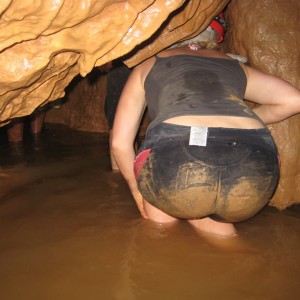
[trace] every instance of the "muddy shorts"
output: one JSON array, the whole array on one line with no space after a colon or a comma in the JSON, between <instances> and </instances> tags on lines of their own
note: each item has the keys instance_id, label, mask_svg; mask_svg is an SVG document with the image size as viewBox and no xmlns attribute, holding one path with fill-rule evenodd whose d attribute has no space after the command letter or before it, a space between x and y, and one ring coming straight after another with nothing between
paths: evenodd
<instances>
[{"instance_id":1,"label":"muddy shorts","mask_svg":"<svg viewBox=\"0 0 300 300\"><path fill-rule=\"evenodd\" d=\"M208 129L204 141L205 145L199 145L191 143L191 131L193 127L163 123L148 131L135 160L134 169L139 189L145 200L166 213L177 218L191 219L209 216L214 219L222 221L235 222L245 220L253 216L265 206L274 194L279 178L279 165L277 149L268 129L235 129L198 127L202 129Z\"/></svg>"}]
</instances>

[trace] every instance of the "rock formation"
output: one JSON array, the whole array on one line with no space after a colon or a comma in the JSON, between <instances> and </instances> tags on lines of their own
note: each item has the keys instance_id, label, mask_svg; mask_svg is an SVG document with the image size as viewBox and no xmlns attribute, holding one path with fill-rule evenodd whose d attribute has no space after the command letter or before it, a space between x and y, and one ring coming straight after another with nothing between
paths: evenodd
<instances>
[{"instance_id":1,"label":"rock formation","mask_svg":"<svg viewBox=\"0 0 300 300\"><path fill-rule=\"evenodd\" d=\"M300 39L299 20L300 2L297 0L292 0L288 2L277 0L266 0L262 1L256 0L246 0L240 1L236 0L232 0L226 10L226 17L228 20L229 26L224 44L224 51L231 52L243 55L247 57L251 66L270 74L278 76L288 81L295 86L300 88ZM277 144L280 155L281 165L281 178L276 192L270 204L280 209L283 209L295 203L300 203L300 114L279 123L269 126L273 136Z\"/></svg>"},{"instance_id":2,"label":"rock formation","mask_svg":"<svg viewBox=\"0 0 300 300\"><path fill-rule=\"evenodd\" d=\"M157 38L148 46L144 45L127 64L131 66L138 63L155 52L173 43L179 39L201 32L214 16L224 8L229 0L155 0L149 0L139 1L135 0L121 1L111 0L107 1L89 0L45 0L41 1L19 0L2 0L0 6L0 92L1 96L0 105L0 121L3 125L12 118L28 115L36 108L63 96L65 89L73 78L78 74L85 76L95 67L127 54L157 33ZM175 16L163 24L172 12Z\"/></svg>"},{"instance_id":3,"label":"rock formation","mask_svg":"<svg viewBox=\"0 0 300 300\"><path fill-rule=\"evenodd\" d=\"M127 65L131 67L168 46L184 38L196 35L206 28L212 18L225 8L228 29L224 40L223 51L244 55L248 58L251 65L263 71L283 78L300 88L300 68L299 57L300 41L299 18L300 4L298 0L285 1L275 0L217 0L152 0L138 1L56 0L33 1L25 0L2 0L0 6L1 17L0 22L0 81L0 122L4 125L12 118L27 115L39 106L63 97L67 86L76 77L75 85L68 94L67 103L58 110L50 110L47 116L47 121L66 124L74 128L91 131L107 132L108 128L104 118L103 105L105 97L106 77L102 76L90 77L92 69L117 58L123 59ZM280 209L300 202L300 116L294 116L283 122L269 126L278 146L282 164L280 184L270 204ZM88 76L80 80L78 76Z\"/></svg>"}]
</instances>

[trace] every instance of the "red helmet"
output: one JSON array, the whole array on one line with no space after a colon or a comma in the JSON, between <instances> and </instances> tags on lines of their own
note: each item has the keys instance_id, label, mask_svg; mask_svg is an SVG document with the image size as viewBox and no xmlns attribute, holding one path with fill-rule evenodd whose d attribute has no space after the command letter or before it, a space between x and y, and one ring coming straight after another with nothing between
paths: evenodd
<instances>
[{"instance_id":1,"label":"red helmet","mask_svg":"<svg viewBox=\"0 0 300 300\"><path fill-rule=\"evenodd\" d=\"M224 14L222 11L221 13L214 18L210 24L210 27L218 33L217 41L220 42L222 42L224 37L224 34L226 30L227 26L225 21Z\"/></svg>"}]
</instances>

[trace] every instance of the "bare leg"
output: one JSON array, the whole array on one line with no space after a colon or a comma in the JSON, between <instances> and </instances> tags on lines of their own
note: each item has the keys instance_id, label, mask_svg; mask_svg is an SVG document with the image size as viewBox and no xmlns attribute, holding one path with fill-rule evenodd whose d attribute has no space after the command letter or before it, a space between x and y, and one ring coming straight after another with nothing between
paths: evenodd
<instances>
[{"instance_id":1,"label":"bare leg","mask_svg":"<svg viewBox=\"0 0 300 300\"><path fill-rule=\"evenodd\" d=\"M237 234L236 230L233 224L231 223L226 223L215 221L208 217L204 217L206 218L192 220L188 220L188 221L195 229L197 231L203 232L212 233L224 236L233 236Z\"/></svg>"},{"instance_id":2,"label":"bare leg","mask_svg":"<svg viewBox=\"0 0 300 300\"><path fill-rule=\"evenodd\" d=\"M145 201L144 202L144 207L147 215L149 219L155 222L160 223L172 223L178 221L178 219L167 214L150 204L149 202Z\"/></svg>"},{"instance_id":3,"label":"bare leg","mask_svg":"<svg viewBox=\"0 0 300 300\"><path fill-rule=\"evenodd\" d=\"M206 217L206 218L194 220L187 220L193 227L196 231L200 237L206 240L211 244L216 247L226 251L235 252L240 252L251 253L257 251L254 249L243 240L237 236L236 230L233 224L229 223L224 223L218 222ZM149 219L154 222L164 226L173 226L180 220L167 214L156 208L146 201L144 201L144 207Z\"/></svg>"},{"instance_id":4,"label":"bare leg","mask_svg":"<svg viewBox=\"0 0 300 300\"><path fill-rule=\"evenodd\" d=\"M210 218L206 217L206 218L191 220L187 220L194 228L197 231L217 234L225 236L232 236L236 235L236 229L232 223L224 223L215 221ZM174 222L178 221L178 219L169 215L155 207L148 202L144 200L144 205L146 213L150 220L160 223L167 223Z\"/></svg>"},{"instance_id":5,"label":"bare leg","mask_svg":"<svg viewBox=\"0 0 300 300\"><path fill-rule=\"evenodd\" d=\"M119 168L117 164L113 153L112 152L111 147L112 135L112 131L110 131L109 136L109 151L110 155L111 167L113 171L118 172L119 172Z\"/></svg>"},{"instance_id":6,"label":"bare leg","mask_svg":"<svg viewBox=\"0 0 300 300\"><path fill-rule=\"evenodd\" d=\"M31 118L30 123L30 129L32 134L39 134L42 130L46 113L45 111L40 111L42 112L36 112L31 116L29 117Z\"/></svg>"},{"instance_id":7,"label":"bare leg","mask_svg":"<svg viewBox=\"0 0 300 300\"><path fill-rule=\"evenodd\" d=\"M202 219L196 220L190 220L188 221L192 226L200 237L205 240L213 246L226 251L242 253L256 253L257 249L252 246L248 241L238 235L234 226L232 223L225 223L217 222L207 217Z\"/></svg>"},{"instance_id":8,"label":"bare leg","mask_svg":"<svg viewBox=\"0 0 300 300\"><path fill-rule=\"evenodd\" d=\"M12 121L11 122L7 127L7 131L8 141L13 143L15 142L19 142L23 140L23 134L24 122L24 118L19 118Z\"/></svg>"}]
</instances>

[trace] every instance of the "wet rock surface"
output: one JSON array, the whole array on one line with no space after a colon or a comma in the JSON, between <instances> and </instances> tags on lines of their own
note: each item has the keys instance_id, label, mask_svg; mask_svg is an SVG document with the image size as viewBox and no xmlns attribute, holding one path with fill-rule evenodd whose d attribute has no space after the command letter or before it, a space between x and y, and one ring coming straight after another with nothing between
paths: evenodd
<instances>
[{"instance_id":1,"label":"wet rock surface","mask_svg":"<svg viewBox=\"0 0 300 300\"><path fill-rule=\"evenodd\" d=\"M255 1L248 0L242 1L232 0L226 11L226 17L230 20L228 29L224 43L224 51L243 55L249 59L249 64L254 67L269 74L278 76L286 80L300 89L300 41L299 20L300 2L295 0L288 2L284 2L279 0ZM269 127L277 145L280 154L281 168L281 176L278 188L270 204L278 208L283 209L295 203L300 203L300 185L300 116L298 115L276 124L270 125Z\"/></svg>"},{"instance_id":2,"label":"wet rock surface","mask_svg":"<svg viewBox=\"0 0 300 300\"><path fill-rule=\"evenodd\" d=\"M64 90L75 76L79 74L85 76L96 66L100 66L119 57L124 56L150 38L157 32L162 32L149 47L146 43L139 47L145 49L137 53L127 62L132 66L156 52L187 36L204 30L212 18L220 12L229 0L205 0L199 1L193 0L185 1L181 0L111 1L95 1L75 0L59 1L49 0L36 2L20 0L6 0L0 4L0 76L0 122L7 122L12 118L31 114L36 108L64 96ZM174 11L181 9L166 26L162 25Z\"/></svg>"}]
</instances>

